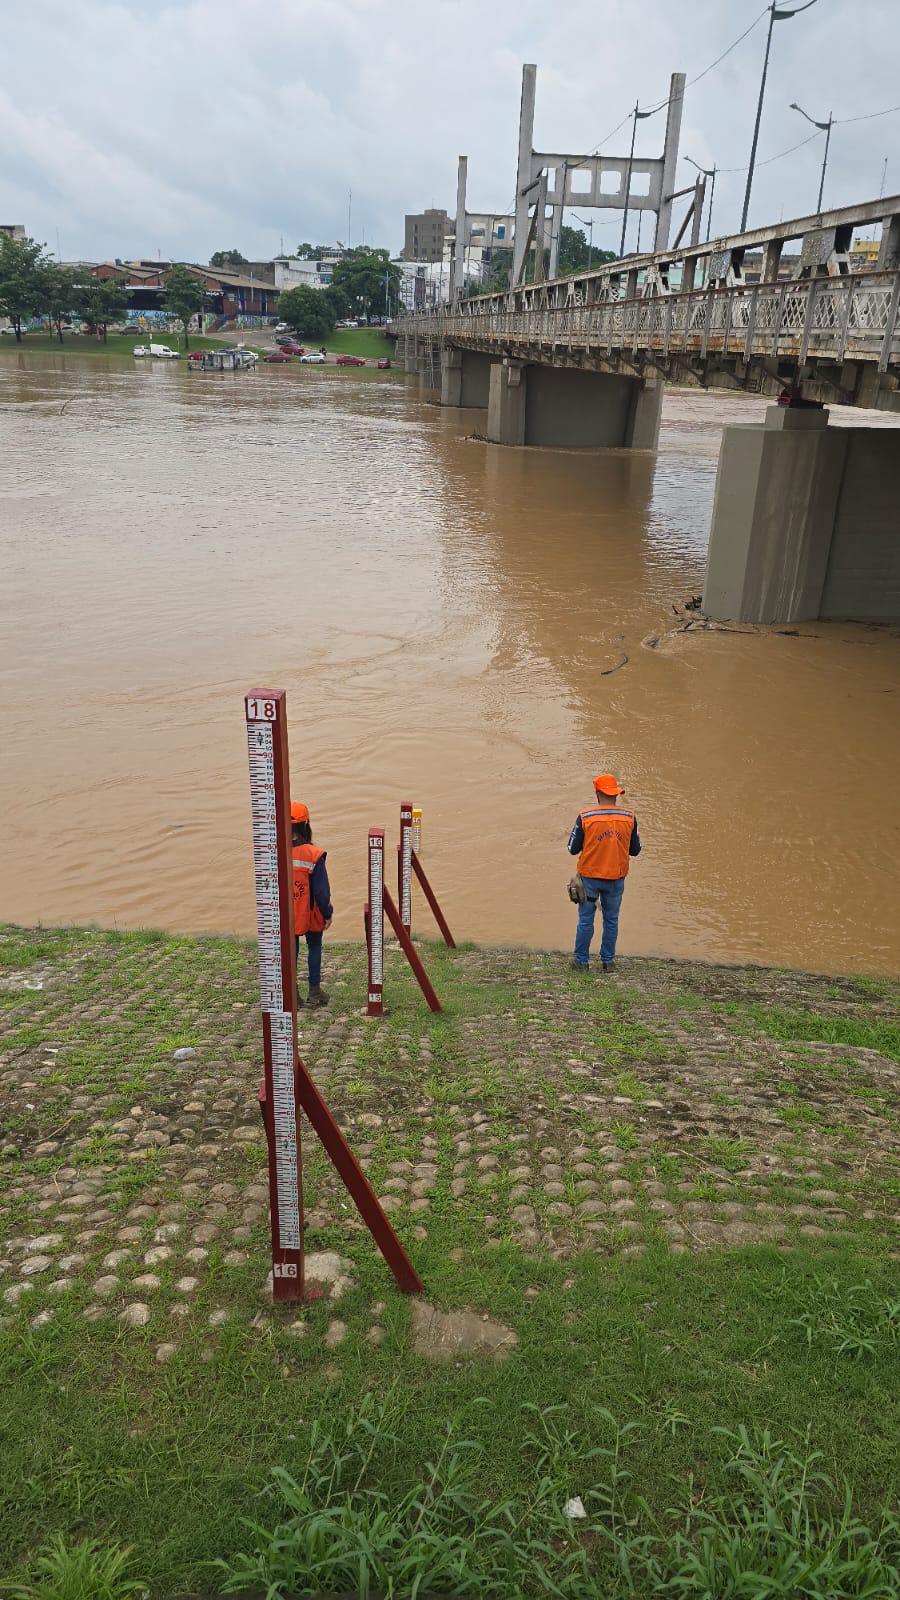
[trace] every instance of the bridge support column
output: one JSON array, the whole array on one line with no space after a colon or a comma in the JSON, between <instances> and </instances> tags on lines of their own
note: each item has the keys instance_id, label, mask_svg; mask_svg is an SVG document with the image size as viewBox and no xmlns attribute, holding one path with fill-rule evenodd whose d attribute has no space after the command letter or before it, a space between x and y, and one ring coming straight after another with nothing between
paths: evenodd
<instances>
[{"instance_id":1,"label":"bridge support column","mask_svg":"<svg viewBox=\"0 0 900 1600\"><path fill-rule=\"evenodd\" d=\"M627 448L657 450L658 444L664 389L664 383L643 380L634 385L634 392L624 442Z\"/></svg>"},{"instance_id":2,"label":"bridge support column","mask_svg":"<svg viewBox=\"0 0 900 1600\"><path fill-rule=\"evenodd\" d=\"M826 410L769 406L764 424L725 427L720 450L703 601L704 609L712 618L765 623L807 620L819 617L846 443L844 430L828 430Z\"/></svg>"},{"instance_id":3,"label":"bridge support column","mask_svg":"<svg viewBox=\"0 0 900 1600\"><path fill-rule=\"evenodd\" d=\"M405 348L404 363L404 369L407 374L414 375L418 372L418 342L416 338L411 338L407 337Z\"/></svg>"},{"instance_id":4,"label":"bridge support column","mask_svg":"<svg viewBox=\"0 0 900 1600\"><path fill-rule=\"evenodd\" d=\"M770 407L763 426L734 426L724 429L718 469L703 604L713 619L773 623L832 618L885 621L900 616L900 544L896 532L896 508L900 500L900 455L891 429L827 427L827 411Z\"/></svg>"},{"instance_id":5,"label":"bridge support column","mask_svg":"<svg viewBox=\"0 0 900 1600\"><path fill-rule=\"evenodd\" d=\"M507 445L523 445L525 441L526 424L527 368L524 363L505 358L491 364L488 409L487 438L492 442Z\"/></svg>"},{"instance_id":6,"label":"bridge support column","mask_svg":"<svg viewBox=\"0 0 900 1600\"><path fill-rule=\"evenodd\" d=\"M489 400L491 358L481 352L465 350L444 346L441 356L441 405L468 408L487 408Z\"/></svg>"}]
</instances>

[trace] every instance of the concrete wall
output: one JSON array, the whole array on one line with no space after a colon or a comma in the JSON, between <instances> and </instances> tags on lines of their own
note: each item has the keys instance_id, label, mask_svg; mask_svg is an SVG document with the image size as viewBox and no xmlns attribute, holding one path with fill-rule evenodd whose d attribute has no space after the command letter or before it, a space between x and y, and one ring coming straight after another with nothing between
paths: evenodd
<instances>
[{"instance_id":1,"label":"concrete wall","mask_svg":"<svg viewBox=\"0 0 900 1600\"><path fill-rule=\"evenodd\" d=\"M557 368L532 366L528 368L525 431L525 444L570 448L617 448L625 444L632 408L632 393L636 380L624 377Z\"/></svg>"},{"instance_id":2,"label":"concrete wall","mask_svg":"<svg viewBox=\"0 0 900 1600\"><path fill-rule=\"evenodd\" d=\"M823 617L848 617L864 619L894 619L900 617L900 430L872 428L840 430L848 434L844 471L836 509L830 552L819 614Z\"/></svg>"},{"instance_id":3,"label":"concrete wall","mask_svg":"<svg viewBox=\"0 0 900 1600\"><path fill-rule=\"evenodd\" d=\"M820 617L886 618L900 616L900 437L891 430L827 428L828 412L772 406L763 425L725 427L720 451L703 601L704 609L713 619L768 623L814 620Z\"/></svg>"}]
</instances>

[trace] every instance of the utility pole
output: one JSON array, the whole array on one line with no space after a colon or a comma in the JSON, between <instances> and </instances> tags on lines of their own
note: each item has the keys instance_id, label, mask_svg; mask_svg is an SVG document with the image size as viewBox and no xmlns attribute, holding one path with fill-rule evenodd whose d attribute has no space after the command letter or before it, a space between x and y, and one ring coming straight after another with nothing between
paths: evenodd
<instances>
[{"instance_id":1,"label":"utility pole","mask_svg":"<svg viewBox=\"0 0 900 1600\"><path fill-rule=\"evenodd\" d=\"M646 119L655 113L649 112L640 113L637 102L633 114L633 121L631 141L626 177L623 218L619 256L623 257L625 250L625 244L629 207L630 185L631 185L637 121Z\"/></svg>"},{"instance_id":2,"label":"utility pole","mask_svg":"<svg viewBox=\"0 0 900 1600\"><path fill-rule=\"evenodd\" d=\"M806 0L806 4L790 9L778 9L774 1L769 7L769 22L760 88L750 156L740 231L742 233L746 231L752 185L756 160L757 149L773 29L775 21L787 20L811 7L817 0Z\"/></svg>"}]
</instances>

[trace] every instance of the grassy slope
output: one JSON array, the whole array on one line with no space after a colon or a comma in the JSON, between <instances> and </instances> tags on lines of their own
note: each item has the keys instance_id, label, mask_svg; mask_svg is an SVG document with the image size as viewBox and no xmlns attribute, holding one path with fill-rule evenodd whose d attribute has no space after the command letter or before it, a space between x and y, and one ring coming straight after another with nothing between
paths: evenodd
<instances>
[{"instance_id":1,"label":"grassy slope","mask_svg":"<svg viewBox=\"0 0 900 1600\"><path fill-rule=\"evenodd\" d=\"M393 354L394 344L378 328L361 328L336 330L325 339L326 350L339 354L351 354L373 359L389 357ZM305 340L306 345L315 347L316 341Z\"/></svg>"},{"instance_id":2,"label":"grassy slope","mask_svg":"<svg viewBox=\"0 0 900 1600\"><path fill-rule=\"evenodd\" d=\"M900 1400L896 1378L896 1264L890 1235L861 1219L839 1244L801 1239L788 1251L765 1246L675 1256L647 1214L643 1255L583 1253L566 1262L507 1242L485 1245L481 1214L489 1203L475 1188L461 1210L451 1205L443 1181L432 1198L427 1239L413 1244L410 1221L399 1224L434 1302L487 1309L517 1328L520 1345L504 1365L465 1360L435 1369L409 1352L409 1302L391 1290L369 1239L336 1226L316 1233L315 1248L337 1248L357 1261L358 1284L340 1304L350 1336L333 1351L320 1338L334 1310L321 1301L306 1309L307 1337L298 1341L276 1317L248 1334L267 1258L267 1227L258 1225L247 1266L226 1267L214 1244L189 1327L178 1324L179 1352L167 1366L153 1360L156 1341L174 1336L161 1298L150 1329L130 1333L80 1320L89 1289L67 1296L49 1327L29 1328L38 1301L16 1308L0 1331L0 1427L4 1464L0 1503L0 1550L13 1570L50 1531L62 1528L72 1540L88 1533L136 1546L137 1570L161 1600L211 1572L204 1564L253 1546L243 1518L271 1525L277 1513L259 1494L275 1465L303 1477L314 1429L360 1438L359 1409L383 1406L366 1478L395 1498L421 1482L448 1434L474 1443L478 1492L494 1503L508 1494L532 1505L540 1481L556 1506L573 1493L590 1501L592 1484L609 1491L610 1452L665 1529L671 1507L697 1503L723 1490L734 1445L718 1429L765 1428L803 1453L807 1440L833 1475L848 1477L860 1512L874 1521L896 1490ZM252 956L237 943L53 932L16 935L1 956L5 967L71 968L65 987L72 1006L99 1001L104 1019L41 1025L45 996L0 993L0 1002L16 1011L16 1031L5 1039L7 1063L48 1037L64 1045L72 1088L109 1090L126 1071L115 1112L156 1092L145 1067L195 1037L181 1018L192 1009L221 1017L221 1073L229 1071L229 1004L253 1005ZM405 970L390 962L392 1015L366 1036L357 1053L359 1077L344 1086L348 1099L411 1072L405 1056L420 1039L434 1052L427 1087L451 1157L452 1102L469 1099L496 1115L504 1090L465 1066L463 1044L475 1020L490 1033L491 1018L518 1003L506 984L488 992L468 975L466 952L429 947L427 962L446 1007L431 1018ZM144 1194L178 1197L154 1159L114 1163L100 1133L92 1159L104 1165L114 1220ZM245 1323L227 1323L209 1360L204 1319L225 1285L246 1310ZM414 1118L406 1151L402 1135L377 1134L373 1164L384 1180L386 1161L417 1153ZM306 1147L306 1204L315 1206L327 1166L311 1139ZM384 1298L384 1343L375 1349L364 1336L373 1301ZM334 1016L352 1019L359 986L337 983ZM738 1028L765 1032L770 1018L764 1007L736 1015ZM812 1033L780 1011L771 1015L774 1035ZM842 1328L867 1335L857 1359L839 1349ZM233 1155L253 1178L265 1156L254 1146ZM641 1069L642 1036L637 1028L625 1043L634 1072ZM150 956L167 961L165 988L147 980ZM53 1157L37 1167L52 1182ZM16 1206L13 1171L6 1206Z\"/></svg>"},{"instance_id":3,"label":"grassy slope","mask_svg":"<svg viewBox=\"0 0 900 1600\"><path fill-rule=\"evenodd\" d=\"M77 334L65 334L61 345L56 337L46 334L27 334L19 345L13 338L0 338L0 355L26 351L99 355L132 355L134 346L150 342L150 336L138 337L110 334L105 345L102 338ZM183 354L184 341L181 334L164 333L152 336L153 342L165 344ZM190 338L190 349L220 349L222 341L192 334Z\"/></svg>"}]
</instances>

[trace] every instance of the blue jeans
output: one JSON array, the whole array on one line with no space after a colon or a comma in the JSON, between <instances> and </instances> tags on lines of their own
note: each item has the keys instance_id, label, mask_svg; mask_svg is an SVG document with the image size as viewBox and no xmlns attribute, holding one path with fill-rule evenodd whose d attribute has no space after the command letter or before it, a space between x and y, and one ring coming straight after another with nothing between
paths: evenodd
<instances>
[{"instance_id":1,"label":"blue jeans","mask_svg":"<svg viewBox=\"0 0 900 1600\"><path fill-rule=\"evenodd\" d=\"M309 984L310 988L320 987L321 977L322 947L323 935L321 931L308 931L305 935L307 955ZM298 961L298 984L300 980L299 973L299 956L300 936L295 934L295 945Z\"/></svg>"},{"instance_id":2,"label":"blue jeans","mask_svg":"<svg viewBox=\"0 0 900 1600\"><path fill-rule=\"evenodd\" d=\"M619 912L625 884L625 879L602 879L583 877L586 898L584 904L579 905L574 958L579 965L588 967L598 898L601 906L603 929L600 950L600 962L609 963L614 961L618 928Z\"/></svg>"}]
</instances>

